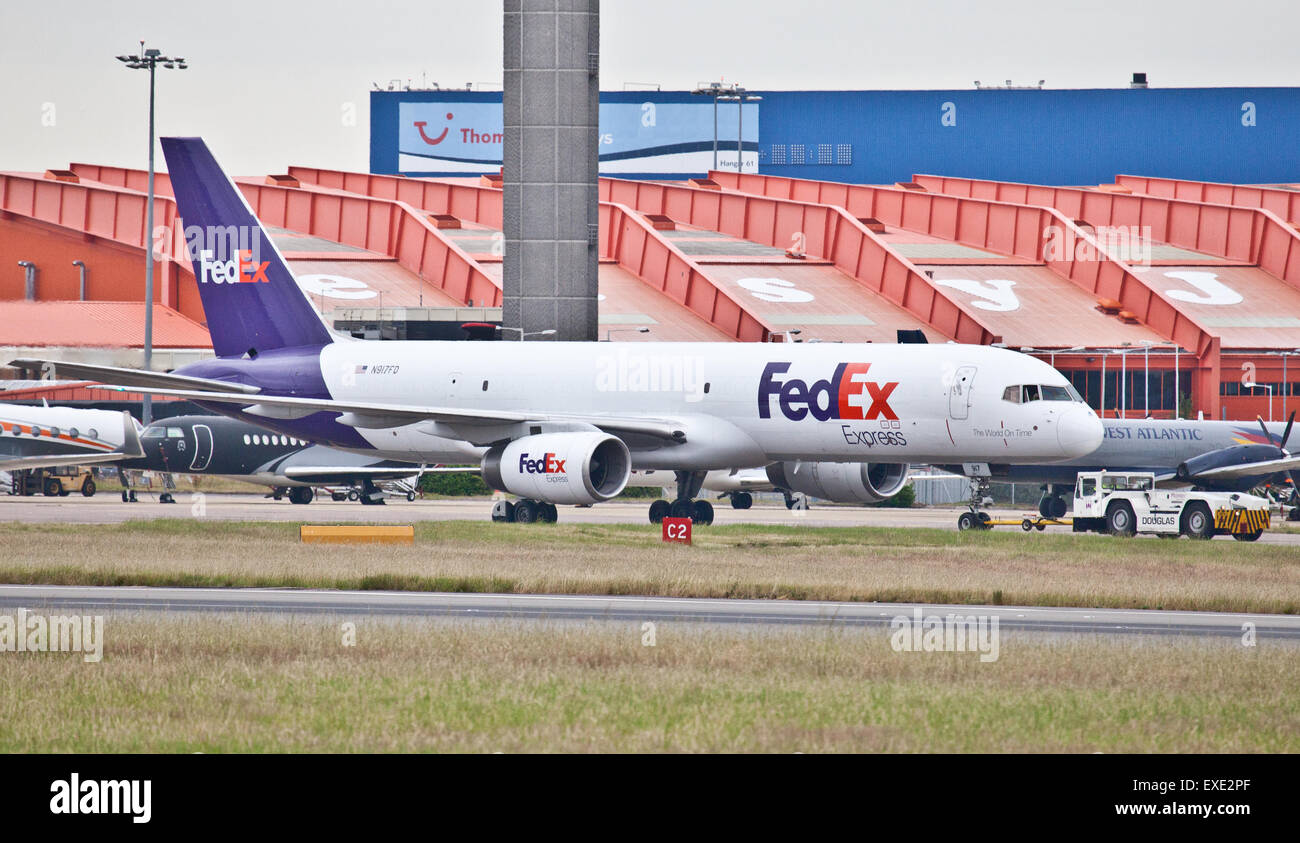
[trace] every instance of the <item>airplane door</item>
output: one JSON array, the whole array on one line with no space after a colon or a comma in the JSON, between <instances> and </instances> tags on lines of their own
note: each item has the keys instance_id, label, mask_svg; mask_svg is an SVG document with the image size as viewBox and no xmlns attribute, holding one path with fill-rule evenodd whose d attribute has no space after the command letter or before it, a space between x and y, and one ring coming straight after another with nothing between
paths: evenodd
<instances>
[{"instance_id":1,"label":"airplane door","mask_svg":"<svg viewBox=\"0 0 1300 843\"><path fill-rule=\"evenodd\" d=\"M194 457L190 465L190 471L204 471L210 463L213 453L213 437L211 429L206 425L197 424L193 426L196 442Z\"/></svg>"},{"instance_id":2,"label":"airplane door","mask_svg":"<svg viewBox=\"0 0 1300 843\"><path fill-rule=\"evenodd\" d=\"M949 407L950 417L955 420L963 420L968 418L971 398L971 387L977 368L973 366L961 366L955 371L949 397Z\"/></svg>"}]
</instances>

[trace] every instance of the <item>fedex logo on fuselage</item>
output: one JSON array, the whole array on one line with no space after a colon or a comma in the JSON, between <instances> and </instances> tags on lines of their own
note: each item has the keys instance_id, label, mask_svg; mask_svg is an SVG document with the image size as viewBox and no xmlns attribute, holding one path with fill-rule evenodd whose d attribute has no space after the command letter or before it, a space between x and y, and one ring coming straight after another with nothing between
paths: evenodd
<instances>
[{"instance_id":1,"label":"fedex logo on fuselage","mask_svg":"<svg viewBox=\"0 0 1300 843\"><path fill-rule=\"evenodd\" d=\"M547 453L536 459L530 459L528 452L522 452L519 458L519 473L524 474L567 474L565 467L567 460L559 460L554 453Z\"/></svg>"},{"instance_id":2,"label":"fedex logo on fuselage","mask_svg":"<svg viewBox=\"0 0 1300 843\"><path fill-rule=\"evenodd\" d=\"M200 267L199 282L221 284L248 283L269 283L266 273L269 262L260 262L253 258L252 250L245 249L236 252L236 259L228 260L214 259L212 251L204 250L199 253Z\"/></svg>"},{"instance_id":3,"label":"fedex logo on fuselage","mask_svg":"<svg viewBox=\"0 0 1300 843\"><path fill-rule=\"evenodd\" d=\"M868 380L869 363L839 363L830 378L815 381L811 385L799 378L779 378L793 365L788 362L770 362L765 367L759 382L757 398L759 417L763 419L771 418L771 407L774 397L783 416L791 421L799 421L810 415L818 421L837 419L867 420L881 418L895 421L898 417L889 404L889 398L900 382L882 383Z\"/></svg>"}]
</instances>

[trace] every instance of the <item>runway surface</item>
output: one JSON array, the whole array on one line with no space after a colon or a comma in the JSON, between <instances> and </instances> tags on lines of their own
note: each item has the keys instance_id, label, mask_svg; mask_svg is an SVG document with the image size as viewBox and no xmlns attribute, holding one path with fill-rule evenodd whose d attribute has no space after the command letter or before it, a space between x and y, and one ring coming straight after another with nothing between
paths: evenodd
<instances>
[{"instance_id":1,"label":"runway surface","mask_svg":"<svg viewBox=\"0 0 1300 843\"><path fill-rule=\"evenodd\" d=\"M154 495L141 494L139 503L122 503L117 495L99 494L92 498L73 496L62 498L0 496L0 520L33 523L111 524L137 519L198 517L221 520L332 523L347 521L378 523L408 523L433 520L489 520L491 501L485 499L413 501L392 498L383 506L364 506L352 502L316 501L306 506L271 500L255 494L211 494L197 496L189 492L176 492L176 504L159 504ZM902 509L823 505L806 510L788 510L779 505L756 505L750 510L734 510L723 500L715 502L715 524L770 524L817 527L923 527L955 530L960 508L946 507ZM618 501L587 508L559 507L560 523L647 523L648 502ZM1280 533L1275 530L1265 533L1260 542L1300 545L1300 533ZM1020 518L1035 514L1027 509L990 511L994 517ZM1055 527L1046 532L1068 532L1068 528ZM1018 526L996 528L1019 532ZM1232 542L1224 536L1215 541Z\"/></svg>"},{"instance_id":2,"label":"runway surface","mask_svg":"<svg viewBox=\"0 0 1300 843\"><path fill-rule=\"evenodd\" d=\"M1300 616L1196 612L922 604L847 603L803 601L724 600L647 597L252 589L201 589L125 587L73 587L0 585L0 608L38 610L82 614L162 612L189 613L325 614L345 617L370 616L444 618L464 620L497 619L523 621L680 622L700 624L746 624L768 626L886 627L897 615L911 619L919 607L923 616L970 615L996 616L1001 630L1059 634L1112 635L1150 634L1240 638L1245 623L1253 623L1258 640L1300 641Z\"/></svg>"}]
</instances>

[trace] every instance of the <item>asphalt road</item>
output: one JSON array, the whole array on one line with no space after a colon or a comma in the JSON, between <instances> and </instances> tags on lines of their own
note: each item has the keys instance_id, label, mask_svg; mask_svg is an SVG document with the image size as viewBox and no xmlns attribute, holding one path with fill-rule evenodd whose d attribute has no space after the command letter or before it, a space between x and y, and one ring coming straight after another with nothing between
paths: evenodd
<instances>
[{"instance_id":1,"label":"asphalt road","mask_svg":"<svg viewBox=\"0 0 1300 843\"><path fill-rule=\"evenodd\" d=\"M1119 635L1150 634L1240 638L1244 624L1253 622L1258 639L1300 641L1300 616L1195 612L955 605L696 599L647 597L308 590L29 586L0 585L0 608L84 614L160 612L205 612L289 615L322 614L347 617L370 616L551 621L595 621L640 624L647 621L728 624L861 627L887 626L897 615L912 618L919 607L923 616L970 615L996 616L1001 630L1062 634Z\"/></svg>"},{"instance_id":2,"label":"asphalt road","mask_svg":"<svg viewBox=\"0 0 1300 843\"><path fill-rule=\"evenodd\" d=\"M199 517L222 520L328 523L348 520L381 523L408 523L431 520L489 520L491 504L487 499L413 501L392 498L383 506L363 506L358 503L317 500L307 506L272 500L253 494L207 494L199 498L190 492L177 492L175 504L158 504L155 496L141 494L139 503L122 503L117 495L99 494L92 498L73 496L60 498L0 496L0 522L98 524L113 524L135 519ZM715 502L715 524L772 524L844 527L925 527L955 530L960 507L897 509L826 505L795 512L778 505L756 505L750 510L734 510L724 501ZM648 502L610 502L588 508L560 507L560 523L647 523ZM1300 533L1267 532L1261 542L1300 544ZM991 511L995 517L1021 518L1036 514L1027 509ZM1019 526L997 528L1020 532ZM1231 543L1231 539L1221 537L1215 541ZM1056 526L1046 532L1067 530Z\"/></svg>"}]
</instances>

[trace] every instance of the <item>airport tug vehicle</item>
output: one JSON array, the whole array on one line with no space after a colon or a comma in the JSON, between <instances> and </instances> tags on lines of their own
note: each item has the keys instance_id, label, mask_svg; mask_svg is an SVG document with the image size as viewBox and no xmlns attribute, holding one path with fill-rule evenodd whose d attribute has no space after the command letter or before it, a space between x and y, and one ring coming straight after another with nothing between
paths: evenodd
<instances>
[{"instance_id":1,"label":"airport tug vehicle","mask_svg":"<svg viewBox=\"0 0 1300 843\"><path fill-rule=\"evenodd\" d=\"M1256 541L1270 525L1270 503L1264 498L1242 493L1212 492L1189 490L1162 490L1155 488L1155 473L1115 473L1102 471L1080 473L1076 480L1072 525L1073 532L1101 532L1117 536L1131 536L1137 533L1152 534L1173 538L1183 534L1193 539L1209 539L1216 535L1230 535L1238 541Z\"/></svg>"}]
</instances>

